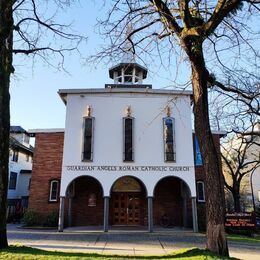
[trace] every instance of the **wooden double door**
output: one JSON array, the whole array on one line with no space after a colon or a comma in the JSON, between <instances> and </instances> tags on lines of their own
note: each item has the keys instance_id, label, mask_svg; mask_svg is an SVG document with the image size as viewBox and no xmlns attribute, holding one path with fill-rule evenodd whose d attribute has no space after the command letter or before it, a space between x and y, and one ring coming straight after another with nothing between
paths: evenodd
<instances>
[{"instance_id":1,"label":"wooden double door","mask_svg":"<svg viewBox=\"0 0 260 260\"><path fill-rule=\"evenodd\" d=\"M140 225L140 218L141 208L140 210L141 202L141 193L121 192L115 192L113 193L112 204L112 215L113 225Z\"/></svg>"}]
</instances>

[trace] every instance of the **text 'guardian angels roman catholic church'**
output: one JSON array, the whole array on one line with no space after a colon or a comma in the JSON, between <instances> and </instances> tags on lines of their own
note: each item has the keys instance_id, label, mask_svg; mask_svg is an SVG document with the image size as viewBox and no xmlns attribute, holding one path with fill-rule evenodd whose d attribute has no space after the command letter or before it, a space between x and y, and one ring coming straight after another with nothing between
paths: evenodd
<instances>
[{"instance_id":1,"label":"text 'guardian angels roman catholic church'","mask_svg":"<svg viewBox=\"0 0 260 260\"><path fill-rule=\"evenodd\" d=\"M66 106L66 120L65 129L45 129L31 130L31 135L36 136L36 144L29 202L29 208L33 209L41 215L43 220L53 211L59 211L59 231L68 226L103 226L103 230L107 231L115 226L145 226L151 233L156 226L169 225L193 228L194 232L198 230L197 213L197 204L205 202L204 185L204 173L197 142L192 132L191 115L191 91L182 91L153 89L152 85L142 84L147 76L147 69L137 63L131 58L109 69L109 76L114 80L114 84L106 84L105 88L93 89L60 89L58 93ZM219 132L214 137L218 145Z\"/></svg>"}]
</instances>

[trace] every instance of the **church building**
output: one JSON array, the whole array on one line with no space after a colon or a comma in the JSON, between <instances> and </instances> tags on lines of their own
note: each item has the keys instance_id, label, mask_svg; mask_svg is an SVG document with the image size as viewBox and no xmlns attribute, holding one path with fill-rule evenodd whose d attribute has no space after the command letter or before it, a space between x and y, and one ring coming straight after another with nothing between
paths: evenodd
<instances>
[{"instance_id":1,"label":"church building","mask_svg":"<svg viewBox=\"0 0 260 260\"><path fill-rule=\"evenodd\" d=\"M44 220L53 211L59 212L59 231L68 226L102 226L106 233L112 226L143 226L151 233L156 226L170 226L191 227L194 231L198 231L197 203L205 203L204 184L204 174L198 146L192 130L191 110L192 92L175 90L153 89L152 85L142 84L147 76L147 69L134 61L119 64L109 69L109 77L114 80L114 84L106 84L104 88L92 89L61 89L57 92L66 106L65 129L36 129L29 132L36 138L34 159L30 189L29 208L39 213ZM219 148L219 136L224 133L218 132L214 136L218 150Z\"/></svg>"}]
</instances>

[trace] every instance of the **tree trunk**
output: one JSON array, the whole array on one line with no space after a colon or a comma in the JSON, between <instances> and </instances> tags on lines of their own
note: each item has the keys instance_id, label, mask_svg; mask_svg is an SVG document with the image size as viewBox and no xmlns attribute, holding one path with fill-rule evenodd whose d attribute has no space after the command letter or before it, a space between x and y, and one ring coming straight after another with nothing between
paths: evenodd
<instances>
[{"instance_id":1,"label":"tree trunk","mask_svg":"<svg viewBox=\"0 0 260 260\"><path fill-rule=\"evenodd\" d=\"M10 99L9 90L10 80L10 76L13 70L12 67L12 46L13 42L12 33L13 28L12 5L13 1L7 0L2 0L0 3L0 249L8 246L6 228L7 194L8 189L9 159L9 143L10 121Z\"/></svg>"},{"instance_id":2,"label":"tree trunk","mask_svg":"<svg viewBox=\"0 0 260 260\"><path fill-rule=\"evenodd\" d=\"M233 195L234 207L234 211L237 212L241 212L240 194L239 190L240 184L235 184L233 188L232 197Z\"/></svg>"},{"instance_id":3,"label":"tree trunk","mask_svg":"<svg viewBox=\"0 0 260 260\"><path fill-rule=\"evenodd\" d=\"M214 144L209 122L208 103L208 90L207 86L208 76L208 72L205 66L202 48L202 43L193 41L191 45L189 41L190 50L188 54L191 63L192 75L192 81L194 101L195 130L201 150L206 176L206 209L207 233L206 231L207 239L207 249L222 256L229 256L226 238L224 222L225 222L225 212L224 181L220 166L220 159Z\"/></svg>"}]
</instances>

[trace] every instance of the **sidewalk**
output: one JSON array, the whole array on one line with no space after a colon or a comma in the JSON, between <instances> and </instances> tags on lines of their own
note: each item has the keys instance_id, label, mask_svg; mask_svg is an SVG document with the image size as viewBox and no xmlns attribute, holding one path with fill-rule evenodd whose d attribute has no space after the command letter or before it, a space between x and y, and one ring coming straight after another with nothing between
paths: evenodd
<instances>
[{"instance_id":1,"label":"sidewalk","mask_svg":"<svg viewBox=\"0 0 260 260\"><path fill-rule=\"evenodd\" d=\"M9 244L19 244L47 250L86 252L105 254L138 255L158 255L167 254L179 249L192 247L205 248L205 235L198 233L194 233L190 230L180 229L158 229L153 233L149 233L145 230L138 230L134 229L120 230L113 229L107 233L102 232L100 228L94 227L86 227L68 228L60 233L55 230L53 230L19 229L18 225L8 224L8 234ZM229 247L231 256L243 259L260 259L260 248L259 244L239 244L235 242L230 242Z\"/></svg>"}]
</instances>

